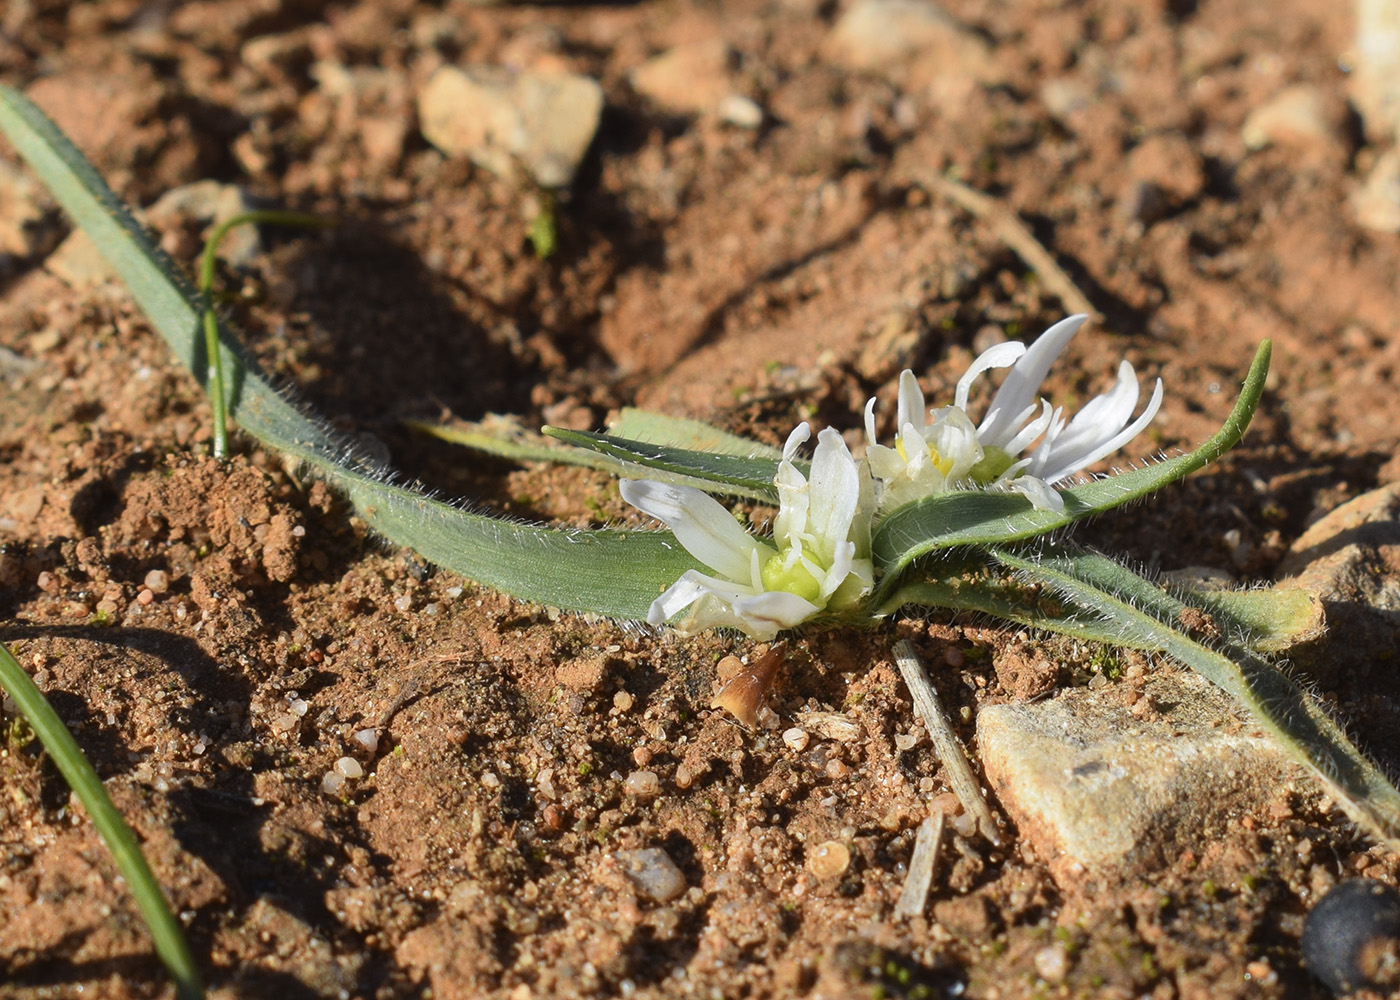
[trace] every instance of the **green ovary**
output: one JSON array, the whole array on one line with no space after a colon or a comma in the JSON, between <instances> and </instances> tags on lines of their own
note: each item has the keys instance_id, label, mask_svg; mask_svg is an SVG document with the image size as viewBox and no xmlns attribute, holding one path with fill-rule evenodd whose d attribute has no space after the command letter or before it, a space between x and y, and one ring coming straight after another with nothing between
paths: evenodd
<instances>
[{"instance_id":1,"label":"green ovary","mask_svg":"<svg viewBox=\"0 0 1400 1000\"><path fill-rule=\"evenodd\" d=\"M772 591L785 591L796 595L814 604L819 603L821 585L801 560L797 560L790 566L785 565L785 554L779 553L769 558L762 567L760 573L765 590Z\"/></svg>"},{"instance_id":2,"label":"green ovary","mask_svg":"<svg viewBox=\"0 0 1400 1000\"><path fill-rule=\"evenodd\" d=\"M984 448L984 456L978 463L973 466L968 475L976 484L985 486L994 482L1014 463L1015 459L1009 454L999 447L992 446Z\"/></svg>"}]
</instances>

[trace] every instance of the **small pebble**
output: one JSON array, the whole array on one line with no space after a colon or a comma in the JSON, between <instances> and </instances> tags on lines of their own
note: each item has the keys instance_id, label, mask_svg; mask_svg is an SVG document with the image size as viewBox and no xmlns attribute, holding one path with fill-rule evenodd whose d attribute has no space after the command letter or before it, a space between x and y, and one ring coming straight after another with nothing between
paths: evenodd
<instances>
[{"instance_id":1,"label":"small pebble","mask_svg":"<svg viewBox=\"0 0 1400 1000\"><path fill-rule=\"evenodd\" d=\"M489 771L482 774L481 779L481 784L488 789L494 789L499 787L501 783L499 777L492 772Z\"/></svg>"},{"instance_id":2,"label":"small pebble","mask_svg":"<svg viewBox=\"0 0 1400 1000\"><path fill-rule=\"evenodd\" d=\"M640 768L646 768L651 762L653 758L653 751L649 748L645 746L639 746L632 751L632 759L635 765Z\"/></svg>"},{"instance_id":3,"label":"small pebble","mask_svg":"<svg viewBox=\"0 0 1400 1000\"><path fill-rule=\"evenodd\" d=\"M828 778L833 780L837 780L846 776L849 772L848 766L843 762L837 759L829 760L825 768L825 772Z\"/></svg>"},{"instance_id":4,"label":"small pebble","mask_svg":"<svg viewBox=\"0 0 1400 1000\"><path fill-rule=\"evenodd\" d=\"M1038 976L1049 984L1056 985L1064 982L1068 975L1069 969L1069 960L1067 952L1063 945L1058 943L1038 950L1032 960Z\"/></svg>"},{"instance_id":5,"label":"small pebble","mask_svg":"<svg viewBox=\"0 0 1400 1000\"><path fill-rule=\"evenodd\" d=\"M148 606L154 602L155 598L155 594L148 588L144 588L137 594L137 603L143 606Z\"/></svg>"},{"instance_id":6,"label":"small pebble","mask_svg":"<svg viewBox=\"0 0 1400 1000\"><path fill-rule=\"evenodd\" d=\"M647 770L634 771L626 777L624 787L627 794L640 799L648 799L655 798L660 792L660 779L655 772Z\"/></svg>"},{"instance_id":7,"label":"small pebble","mask_svg":"<svg viewBox=\"0 0 1400 1000\"><path fill-rule=\"evenodd\" d=\"M363 769L359 762L351 757L346 756L338 759L334 766L334 770L347 779L358 779L362 777L364 773Z\"/></svg>"},{"instance_id":8,"label":"small pebble","mask_svg":"<svg viewBox=\"0 0 1400 1000\"><path fill-rule=\"evenodd\" d=\"M826 841L816 847L807 860L806 867L814 875L823 880L834 879L844 874L849 868L851 859L849 849L840 841Z\"/></svg>"},{"instance_id":9,"label":"small pebble","mask_svg":"<svg viewBox=\"0 0 1400 1000\"><path fill-rule=\"evenodd\" d=\"M635 702L634 697L629 693L625 691L619 691L614 695L613 704L620 712L627 712L632 708Z\"/></svg>"},{"instance_id":10,"label":"small pebble","mask_svg":"<svg viewBox=\"0 0 1400 1000\"><path fill-rule=\"evenodd\" d=\"M961 668L965 662L965 654L959 647L953 646L945 647L943 656L945 664L954 669Z\"/></svg>"},{"instance_id":11,"label":"small pebble","mask_svg":"<svg viewBox=\"0 0 1400 1000\"><path fill-rule=\"evenodd\" d=\"M916 735L910 734L897 734L894 741L897 751L904 752L914 749L920 739Z\"/></svg>"},{"instance_id":12,"label":"small pebble","mask_svg":"<svg viewBox=\"0 0 1400 1000\"><path fill-rule=\"evenodd\" d=\"M290 713L298 718L304 717L307 713L309 709L309 703L303 699L297 698L293 698L288 700L288 709Z\"/></svg>"},{"instance_id":13,"label":"small pebble","mask_svg":"<svg viewBox=\"0 0 1400 1000\"><path fill-rule=\"evenodd\" d=\"M800 752L808 746L810 741L810 736L807 731L799 727L793 727L788 729L783 733L782 738L785 744L794 751Z\"/></svg>"},{"instance_id":14,"label":"small pebble","mask_svg":"<svg viewBox=\"0 0 1400 1000\"><path fill-rule=\"evenodd\" d=\"M557 799L557 791L554 784L555 770L551 768L544 768L536 774L535 784L538 791L548 799Z\"/></svg>"},{"instance_id":15,"label":"small pebble","mask_svg":"<svg viewBox=\"0 0 1400 1000\"><path fill-rule=\"evenodd\" d=\"M675 783L678 788L683 789L689 788L694 780L694 774L687 765L682 764L677 767L674 778Z\"/></svg>"},{"instance_id":16,"label":"small pebble","mask_svg":"<svg viewBox=\"0 0 1400 1000\"><path fill-rule=\"evenodd\" d=\"M720 119L728 124L747 129L755 129L761 126L764 120L764 110L751 99L739 94L731 94L721 100L716 110Z\"/></svg>"},{"instance_id":17,"label":"small pebble","mask_svg":"<svg viewBox=\"0 0 1400 1000\"><path fill-rule=\"evenodd\" d=\"M653 900L661 903L670 902L683 894L686 888L684 875L671 857L659 847L617 851L614 857L629 879L640 891Z\"/></svg>"},{"instance_id":18,"label":"small pebble","mask_svg":"<svg viewBox=\"0 0 1400 1000\"><path fill-rule=\"evenodd\" d=\"M412 606L412 598L407 594L396 597L393 603L395 608L401 612L407 612L411 610Z\"/></svg>"},{"instance_id":19,"label":"small pebble","mask_svg":"<svg viewBox=\"0 0 1400 1000\"><path fill-rule=\"evenodd\" d=\"M346 780L344 776L334 771L330 771L324 774L321 783L322 790L325 794L335 796L340 794L343 790L346 784Z\"/></svg>"},{"instance_id":20,"label":"small pebble","mask_svg":"<svg viewBox=\"0 0 1400 1000\"><path fill-rule=\"evenodd\" d=\"M144 579L144 586L154 594L158 595L167 592L169 588L169 575L166 570L154 569L147 573Z\"/></svg>"},{"instance_id":21,"label":"small pebble","mask_svg":"<svg viewBox=\"0 0 1400 1000\"><path fill-rule=\"evenodd\" d=\"M366 754L372 755L377 752L379 743L379 735L377 730L373 728L365 728L354 732L352 739Z\"/></svg>"}]
</instances>

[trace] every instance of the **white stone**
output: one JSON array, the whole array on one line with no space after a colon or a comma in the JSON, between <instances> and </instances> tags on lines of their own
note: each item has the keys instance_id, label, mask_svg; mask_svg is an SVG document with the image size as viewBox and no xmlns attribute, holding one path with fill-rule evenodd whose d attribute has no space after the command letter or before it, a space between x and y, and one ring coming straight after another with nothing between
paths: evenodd
<instances>
[{"instance_id":1,"label":"white stone","mask_svg":"<svg viewBox=\"0 0 1400 1000\"><path fill-rule=\"evenodd\" d=\"M1400 4L1392 0L1356 0L1354 5L1356 27L1354 69L1349 82L1351 99L1361 116L1368 135L1379 142L1400 137Z\"/></svg>"},{"instance_id":2,"label":"white stone","mask_svg":"<svg viewBox=\"0 0 1400 1000\"><path fill-rule=\"evenodd\" d=\"M978 715L978 745L989 785L1018 826L1020 836L1062 881L1087 868L1096 874L1131 879L1155 870L1189 847L1199 851L1228 826L1273 799L1297 773L1281 749L1249 723L1240 723L1233 702L1202 678L1165 667L1146 688L1155 705L1170 707L1166 714L1130 712L1120 684L1097 691L1075 689L1039 703L988 705Z\"/></svg>"},{"instance_id":3,"label":"white stone","mask_svg":"<svg viewBox=\"0 0 1400 1000\"><path fill-rule=\"evenodd\" d=\"M1274 144L1298 148L1318 147L1323 150L1342 147L1341 118L1344 111L1339 102L1332 100L1318 87L1308 84L1299 84L1284 88L1267 101L1252 110L1247 117L1241 131L1241 137L1248 148L1258 150Z\"/></svg>"},{"instance_id":4,"label":"white stone","mask_svg":"<svg viewBox=\"0 0 1400 1000\"><path fill-rule=\"evenodd\" d=\"M1366 228L1381 232L1391 233L1400 232L1400 148L1393 148L1378 159L1364 182L1352 195L1351 205L1356 221Z\"/></svg>"},{"instance_id":5,"label":"white stone","mask_svg":"<svg viewBox=\"0 0 1400 1000\"><path fill-rule=\"evenodd\" d=\"M449 66L438 69L419 96L418 109L422 131L428 142L449 155L466 155L480 166L508 179L522 168L536 183L548 188L562 188L571 183L597 131L604 103L603 91L595 80L574 74L518 73L482 68L467 71Z\"/></svg>"},{"instance_id":6,"label":"white stone","mask_svg":"<svg viewBox=\"0 0 1400 1000\"><path fill-rule=\"evenodd\" d=\"M643 848L619 851L613 856L628 878L641 892L656 902L664 903L672 901L684 893L686 886L684 875L674 861L662 848Z\"/></svg>"},{"instance_id":7,"label":"white stone","mask_svg":"<svg viewBox=\"0 0 1400 1000\"><path fill-rule=\"evenodd\" d=\"M695 114L714 110L734 89L730 69L733 53L721 38L713 38L671 49L647 60L631 72L630 81L636 92L664 110L681 114Z\"/></svg>"},{"instance_id":8,"label":"white stone","mask_svg":"<svg viewBox=\"0 0 1400 1000\"><path fill-rule=\"evenodd\" d=\"M1001 78L986 42L929 0L859 0L838 19L826 41L827 56L847 68L889 75L912 70L915 77L925 79L940 76L964 77L980 83L999 83Z\"/></svg>"}]
</instances>

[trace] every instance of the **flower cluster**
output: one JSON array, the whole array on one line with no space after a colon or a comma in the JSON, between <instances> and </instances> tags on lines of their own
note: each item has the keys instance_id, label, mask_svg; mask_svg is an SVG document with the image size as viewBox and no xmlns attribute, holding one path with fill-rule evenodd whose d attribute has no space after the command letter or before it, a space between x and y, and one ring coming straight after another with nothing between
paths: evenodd
<instances>
[{"instance_id":1,"label":"flower cluster","mask_svg":"<svg viewBox=\"0 0 1400 1000\"><path fill-rule=\"evenodd\" d=\"M872 524L887 513L935 492L958 489L992 489L1020 492L1038 509L1060 511L1064 500L1054 487L1124 446L1150 423L1163 401L1160 378L1143 412L1133 419L1141 391L1132 364L1122 360L1114 385L1070 418L1038 395L1045 375L1087 317L1080 315L1056 323L1029 347L1016 341L996 345L978 357L958 382L952 405L929 411L912 371L900 374L893 448L877 441L874 398L865 406L866 458L857 462L836 430L820 432L809 476L804 476L791 459L811 435L805 422L788 437L775 479L779 502L772 540L761 540L747 532L717 500L697 489L645 480L621 483L626 501L669 526L683 546L717 575L688 571L652 604L647 621L660 625L688 608L683 631L730 626L758 639L768 639L817 615L853 607L873 589L875 573L869 550ZM971 386L982 373L1001 367L1010 370L979 424L967 412Z\"/></svg>"}]
</instances>

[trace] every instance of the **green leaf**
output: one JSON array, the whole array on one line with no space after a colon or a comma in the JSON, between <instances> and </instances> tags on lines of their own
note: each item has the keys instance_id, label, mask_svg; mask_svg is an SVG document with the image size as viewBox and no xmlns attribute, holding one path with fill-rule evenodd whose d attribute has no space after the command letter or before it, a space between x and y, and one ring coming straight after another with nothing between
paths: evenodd
<instances>
[{"instance_id":1,"label":"green leaf","mask_svg":"<svg viewBox=\"0 0 1400 1000\"><path fill-rule=\"evenodd\" d=\"M620 438L611 435L546 427L544 434L582 448L587 448L617 460L627 470L622 474L646 478L681 477L702 483L701 488L714 492L748 497L772 503L778 501L774 480L779 462L771 458L716 454ZM810 465L795 460L793 464L806 474Z\"/></svg>"},{"instance_id":2,"label":"green leaf","mask_svg":"<svg viewBox=\"0 0 1400 1000\"><path fill-rule=\"evenodd\" d=\"M625 406L607 432L614 437L704 452L750 458L768 458L778 463L782 456L782 449L726 432L700 421Z\"/></svg>"},{"instance_id":3,"label":"green leaf","mask_svg":"<svg viewBox=\"0 0 1400 1000\"><path fill-rule=\"evenodd\" d=\"M1317 595L1289 582L1263 588L1240 590L1228 590L1205 588L1175 582L1168 590L1212 616L1218 628L1234 642L1259 653L1277 655L1293 647L1320 637L1326 629L1323 604Z\"/></svg>"},{"instance_id":4,"label":"green leaf","mask_svg":"<svg viewBox=\"0 0 1400 1000\"><path fill-rule=\"evenodd\" d=\"M701 568L667 532L562 530L507 521L457 508L392 482L392 472L356 455L348 442L272 388L223 322L218 329L223 368L229 381L228 416L262 442L305 463L345 494L368 525L393 543L408 546L447 569L517 597L547 605L626 618L644 618L653 599L688 569ZM175 354L202 387L207 385L208 367L201 328L202 300L178 268L156 245L81 153L33 103L11 88L0 86L0 127L73 219L83 228Z\"/></svg>"},{"instance_id":5,"label":"green leaf","mask_svg":"<svg viewBox=\"0 0 1400 1000\"><path fill-rule=\"evenodd\" d=\"M181 929L131 830L109 796L99 776L49 702L5 646L0 643L0 685L12 699L87 812L126 881L150 933L155 949L176 987L180 1000L197 1000L205 996L200 974Z\"/></svg>"},{"instance_id":6,"label":"green leaf","mask_svg":"<svg viewBox=\"0 0 1400 1000\"><path fill-rule=\"evenodd\" d=\"M1029 500L1019 494L977 491L953 491L934 494L895 510L878 524L872 538L872 558L884 577L877 599L882 602L899 587L901 573L916 559L933 552L959 547L1007 544L1058 530L1084 517L1097 514L1152 493L1214 461L1242 438L1261 399L1273 345L1267 340L1260 345L1233 410L1219 431L1191 453L1146 467L1061 490L1065 510L1058 512L1035 509Z\"/></svg>"}]
</instances>

